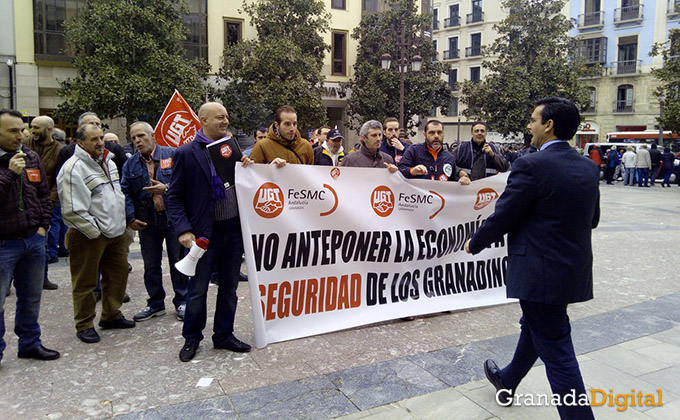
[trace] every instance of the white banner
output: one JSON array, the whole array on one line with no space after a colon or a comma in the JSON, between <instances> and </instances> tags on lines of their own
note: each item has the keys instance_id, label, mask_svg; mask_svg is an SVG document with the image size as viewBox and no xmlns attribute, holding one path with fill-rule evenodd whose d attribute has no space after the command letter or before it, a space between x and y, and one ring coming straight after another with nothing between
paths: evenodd
<instances>
[{"instance_id":1,"label":"white banner","mask_svg":"<svg viewBox=\"0 0 680 420\"><path fill-rule=\"evenodd\" d=\"M248 273L257 347L262 348L268 344L402 317L507 303L505 285L507 258L505 242L497 243L474 257L464 252L464 244L481 222L493 212L496 200L505 188L508 174L502 174L463 186L454 181L406 180L399 172L391 174L385 169L290 165L278 169L273 165L255 164L245 168L236 164L236 185Z\"/></svg>"}]
</instances>

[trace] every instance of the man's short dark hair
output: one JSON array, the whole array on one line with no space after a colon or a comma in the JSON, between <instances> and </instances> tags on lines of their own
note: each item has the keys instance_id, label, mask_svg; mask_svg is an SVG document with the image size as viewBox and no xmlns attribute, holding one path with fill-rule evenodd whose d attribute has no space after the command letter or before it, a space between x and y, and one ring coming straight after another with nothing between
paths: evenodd
<instances>
[{"instance_id":1,"label":"man's short dark hair","mask_svg":"<svg viewBox=\"0 0 680 420\"><path fill-rule=\"evenodd\" d=\"M580 114L578 109L572 101L560 97L551 96L536 101L536 107L543 105L541 116L543 125L549 120L553 120L554 129L554 133L557 138L561 140L569 140L573 138L577 131L580 123Z\"/></svg>"},{"instance_id":2,"label":"man's short dark hair","mask_svg":"<svg viewBox=\"0 0 680 420\"><path fill-rule=\"evenodd\" d=\"M284 113L292 113L297 114L296 110L291 106L287 105L285 105L278 108L275 113L275 120L277 123L281 123L281 114Z\"/></svg>"},{"instance_id":3,"label":"man's short dark hair","mask_svg":"<svg viewBox=\"0 0 680 420\"><path fill-rule=\"evenodd\" d=\"M400 124L398 119L394 117L387 117L384 121L383 123L383 127L385 127L387 123L392 122L396 122L400 125L398 126L402 125Z\"/></svg>"},{"instance_id":4,"label":"man's short dark hair","mask_svg":"<svg viewBox=\"0 0 680 420\"><path fill-rule=\"evenodd\" d=\"M471 131L473 130L475 126L479 125L483 125L486 131L488 131L488 127L486 123L487 122L481 121L475 121L471 126Z\"/></svg>"},{"instance_id":5,"label":"man's short dark hair","mask_svg":"<svg viewBox=\"0 0 680 420\"><path fill-rule=\"evenodd\" d=\"M436 125L443 125L441 121L435 119L431 119L433 120L430 120L426 123L424 128L424 132L427 133L428 127L433 124Z\"/></svg>"},{"instance_id":6,"label":"man's short dark hair","mask_svg":"<svg viewBox=\"0 0 680 420\"><path fill-rule=\"evenodd\" d=\"M257 132L261 132L266 134L268 131L269 130L265 127L257 127L253 133L254 138L255 137L257 133Z\"/></svg>"},{"instance_id":7,"label":"man's short dark hair","mask_svg":"<svg viewBox=\"0 0 680 420\"><path fill-rule=\"evenodd\" d=\"M22 114L18 111L16 110L4 109L0 109L0 118L1 116L6 114L23 119L23 118Z\"/></svg>"}]
</instances>

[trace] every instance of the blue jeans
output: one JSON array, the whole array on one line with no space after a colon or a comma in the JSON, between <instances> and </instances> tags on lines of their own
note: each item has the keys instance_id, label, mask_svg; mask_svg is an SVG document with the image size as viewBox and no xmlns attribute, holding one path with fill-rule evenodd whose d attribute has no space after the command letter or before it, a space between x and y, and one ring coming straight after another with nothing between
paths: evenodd
<instances>
[{"instance_id":1,"label":"blue jeans","mask_svg":"<svg viewBox=\"0 0 680 420\"><path fill-rule=\"evenodd\" d=\"M672 168L668 168L664 170L664 176L662 184L663 186L664 184L670 187L670 177L672 173Z\"/></svg>"},{"instance_id":2,"label":"blue jeans","mask_svg":"<svg viewBox=\"0 0 680 420\"><path fill-rule=\"evenodd\" d=\"M181 245L178 241L173 228L168 222L166 213L157 213L157 224L149 224L147 228L139 231L140 244L144 265L144 283L149 296L146 304L156 310L165 308L164 300L166 295L163 285L163 274L161 269L163 246L165 240L170 270L171 279L174 291L173 303L175 307L186 303L187 297L187 277L176 271L175 264L179 259Z\"/></svg>"},{"instance_id":3,"label":"blue jeans","mask_svg":"<svg viewBox=\"0 0 680 420\"><path fill-rule=\"evenodd\" d=\"M574 390L577 402L582 394L586 394L585 388L576 357L571 337L571 328L567 312L567 305L551 305L520 300L522 312L520 337L511 363L501 371L501 380L504 386L512 390L516 389L521 381L529 371L539 356L544 363L547 377L553 393L563 397ZM574 406L562 405L557 407L561 419L576 419L585 420L594 419L593 412L590 406Z\"/></svg>"},{"instance_id":4,"label":"blue jeans","mask_svg":"<svg viewBox=\"0 0 680 420\"><path fill-rule=\"evenodd\" d=\"M18 352L30 351L41 344L40 336L41 332L38 322L43 285L46 253L45 238L37 233L27 238L14 240L0 240L0 361L6 346L4 335L5 331L4 312L5 297L10 286L10 280L14 275L14 284L17 296L15 322L14 331L19 338L18 345Z\"/></svg>"},{"instance_id":5,"label":"blue jeans","mask_svg":"<svg viewBox=\"0 0 680 420\"><path fill-rule=\"evenodd\" d=\"M51 227L48 233L47 242L47 258L50 259L58 256L58 249L65 249L64 244L64 238L66 227L63 223L60 204L58 203L53 203L52 216L50 223Z\"/></svg>"},{"instance_id":6,"label":"blue jeans","mask_svg":"<svg viewBox=\"0 0 680 420\"><path fill-rule=\"evenodd\" d=\"M624 181L624 185L634 185L635 181L635 168L626 168L625 170Z\"/></svg>"},{"instance_id":7,"label":"blue jeans","mask_svg":"<svg viewBox=\"0 0 680 420\"><path fill-rule=\"evenodd\" d=\"M638 184L640 187L644 186L648 186L649 176L649 168L637 168L638 178Z\"/></svg>"},{"instance_id":8,"label":"blue jeans","mask_svg":"<svg viewBox=\"0 0 680 420\"><path fill-rule=\"evenodd\" d=\"M213 337L213 343L224 343L233 336L234 319L237 303L237 289L239 281L239 275L243 246L239 217L220 222L214 222L212 235L209 239L208 249L197 264L195 276L189 279L188 296L182 334L186 341L193 342L200 342L203 338L202 332L205 327L207 319L207 307L206 302L210 276L213 270L213 266L217 266L218 278L218 288L214 320Z\"/></svg>"}]
</instances>

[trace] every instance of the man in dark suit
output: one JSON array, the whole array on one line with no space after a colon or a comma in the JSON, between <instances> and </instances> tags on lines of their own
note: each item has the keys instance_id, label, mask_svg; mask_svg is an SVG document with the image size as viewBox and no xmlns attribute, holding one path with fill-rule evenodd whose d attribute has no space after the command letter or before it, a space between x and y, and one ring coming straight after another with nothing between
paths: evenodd
<instances>
[{"instance_id":1,"label":"man in dark suit","mask_svg":"<svg viewBox=\"0 0 680 420\"><path fill-rule=\"evenodd\" d=\"M593 419L592 409L589 404L570 335L571 329L567 312L567 304L585 301L593 298L591 230L599 223L599 170L593 162L582 158L567 142L576 133L580 118L579 112L572 102L562 98L550 97L538 101L528 126L532 136L531 144L540 151L517 159L512 168L505 191L498 200L494 214L489 217L466 244L466 252L477 254L508 233L508 249L507 296L513 298L518 298L522 312L520 338L511 363L502 370L490 359L484 365L486 376L497 390L496 399L499 404L511 405L514 392L522 379L529 371L539 356L545 364L547 376L553 392L564 402L564 395L574 394L577 405L557 405L561 419Z\"/></svg>"},{"instance_id":2,"label":"man in dark suit","mask_svg":"<svg viewBox=\"0 0 680 420\"><path fill-rule=\"evenodd\" d=\"M215 349L226 349L237 352L249 352L251 346L237 339L233 334L234 320L237 303L237 291L243 246L235 188L226 189L217 174L206 149L207 145L226 136L229 123L227 110L220 103L205 103L199 110L198 115L202 126L193 141L178 148L173 161L173 169L166 201L168 216L181 244L190 249L196 238L204 237L209 240L208 248L197 264L195 274L189 283L182 335L186 341L179 354L180 361L187 362L194 358L203 334L207 319L207 294L210 276L215 265L218 275L218 288L212 340ZM253 161L244 156L242 160L247 164Z\"/></svg>"}]
</instances>

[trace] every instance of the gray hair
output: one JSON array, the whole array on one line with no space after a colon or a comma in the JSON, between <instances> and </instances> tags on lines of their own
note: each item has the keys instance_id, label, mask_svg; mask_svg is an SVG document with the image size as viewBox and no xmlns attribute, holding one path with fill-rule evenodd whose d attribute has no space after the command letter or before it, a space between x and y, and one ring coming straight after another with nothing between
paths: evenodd
<instances>
[{"instance_id":1,"label":"gray hair","mask_svg":"<svg viewBox=\"0 0 680 420\"><path fill-rule=\"evenodd\" d=\"M136 125L142 125L149 136L153 138L154 136L154 130L152 126L147 122L143 121L135 121L130 125L130 129L131 129Z\"/></svg>"},{"instance_id":2,"label":"gray hair","mask_svg":"<svg viewBox=\"0 0 680 420\"><path fill-rule=\"evenodd\" d=\"M92 115L98 117L96 113L88 111L83 113L78 117L78 127L80 127L85 117Z\"/></svg>"},{"instance_id":3,"label":"gray hair","mask_svg":"<svg viewBox=\"0 0 680 420\"><path fill-rule=\"evenodd\" d=\"M379 121L375 120L369 120L363 124L358 135L366 137L370 129L378 129L382 131L383 130L383 126L382 125Z\"/></svg>"},{"instance_id":4,"label":"gray hair","mask_svg":"<svg viewBox=\"0 0 680 420\"><path fill-rule=\"evenodd\" d=\"M65 141L66 135L64 131L58 128L54 127L52 131L52 138L57 141L61 142Z\"/></svg>"}]
</instances>

